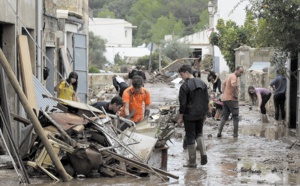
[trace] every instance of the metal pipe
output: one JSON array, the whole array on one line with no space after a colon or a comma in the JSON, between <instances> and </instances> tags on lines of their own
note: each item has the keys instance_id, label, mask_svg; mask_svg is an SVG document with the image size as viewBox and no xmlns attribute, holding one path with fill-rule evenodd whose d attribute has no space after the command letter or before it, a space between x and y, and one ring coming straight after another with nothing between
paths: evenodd
<instances>
[{"instance_id":1,"label":"metal pipe","mask_svg":"<svg viewBox=\"0 0 300 186\"><path fill-rule=\"evenodd\" d=\"M124 117L119 117L115 115L107 113L106 115L110 117L115 119L119 119L124 122L128 124L129 124L135 128L136 126L134 122L129 119L123 118Z\"/></svg>"},{"instance_id":2,"label":"metal pipe","mask_svg":"<svg viewBox=\"0 0 300 186\"><path fill-rule=\"evenodd\" d=\"M19 173L18 168L15 161L14 160L11 153L10 153L7 143L5 142L3 134L1 128L0 131L0 135L3 140L3 143L6 149L8 154L12 161L13 166L18 176L20 182L22 183L26 183L30 184L29 180L25 180L27 179L25 178Z\"/></svg>"},{"instance_id":3,"label":"metal pipe","mask_svg":"<svg viewBox=\"0 0 300 186\"><path fill-rule=\"evenodd\" d=\"M152 172L154 171L155 172L162 176L168 176L175 179L179 179L179 177L163 170L157 168L151 167L151 169L150 170L150 166L146 164L139 162L135 160L131 159L128 158L115 153L111 151L108 150L103 152L109 153L112 157L117 159L120 160L127 161L125 162L130 163L144 170L148 170Z\"/></svg>"},{"instance_id":4,"label":"metal pipe","mask_svg":"<svg viewBox=\"0 0 300 186\"><path fill-rule=\"evenodd\" d=\"M121 141L115 138L101 127L101 125L96 122L92 122L93 125L103 133L109 137L114 140L125 149L141 162L143 162L143 160L134 152L129 148L123 144L122 143ZM151 167L148 165L147 164L148 169L152 170L154 173L162 179L165 180L162 176L152 169L152 167Z\"/></svg>"},{"instance_id":5,"label":"metal pipe","mask_svg":"<svg viewBox=\"0 0 300 186\"><path fill-rule=\"evenodd\" d=\"M36 0L37 4L37 13L36 11L37 19L37 77L39 81L42 81L42 18L43 12L42 14L43 1L39 0Z\"/></svg>"},{"instance_id":6,"label":"metal pipe","mask_svg":"<svg viewBox=\"0 0 300 186\"><path fill-rule=\"evenodd\" d=\"M22 89L19 84L19 83L12 70L1 48L0 50L0 62L8 78L20 99L21 102L26 112L34 127L35 131L39 136L45 147L51 159L56 167L58 173L62 178L63 181L69 181L73 178L71 176L67 174L58 157L54 151L46 136L42 127L35 114L30 106L26 97Z\"/></svg>"}]
</instances>

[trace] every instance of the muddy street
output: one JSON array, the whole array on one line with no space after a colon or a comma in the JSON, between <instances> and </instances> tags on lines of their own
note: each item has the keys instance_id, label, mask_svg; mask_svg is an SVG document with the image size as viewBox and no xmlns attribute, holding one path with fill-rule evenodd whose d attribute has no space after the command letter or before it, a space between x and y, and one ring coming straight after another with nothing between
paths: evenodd
<instances>
[{"instance_id":1,"label":"muddy street","mask_svg":"<svg viewBox=\"0 0 300 186\"><path fill-rule=\"evenodd\" d=\"M295 139L292 131L287 129L281 125L276 127L273 123L274 119L270 117L270 123L266 124L261 124L258 111L250 110L246 104L242 103L240 109L239 138L232 138L233 130L232 122L230 121L225 125L221 138L216 137L219 121L208 118L204 127L204 137L207 150L208 162L205 166L200 166L200 154L197 152L197 168L186 168L182 166L186 161L188 156L187 151L182 148L182 137L184 133L184 128L177 128L175 133L169 142L167 171L175 175L180 176L178 180L172 178L167 181L163 181L156 176L151 175L150 177L142 178L136 178L129 176L121 176L113 178L102 177L93 179L91 178L75 178L69 182L53 182L48 177L42 178L30 178L33 185L46 185L67 186L84 185L88 186L95 185L193 185L295 185L300 184L300 156L297 142L293 148L288 148ZM156 113L158 107L166 103L173 104L176 102L179 85L153 84L145 84L151 93L152 99L151 113ZM13 170L1 170L1 185L18 185L18 179Z\"/></svg>"},{"instance_id":2,"label":"muddy street","mask_svg":"<svg viewBox=\"0 0 300 186\"><path fill-rule=\"evenodd\" d=\"M240 109L239 138L232 138L233 130L233 126L231 120L226 124L223 130L223 134L222 138L216 138L219 122L221 121L216 121L209 117L204 126L204 134L208 157L208 164L204 166L200 166L200 153L197 154L198 162L198 167L195 169L189 169L182 167L188 157L187 150L182 149L182 138L175 138L172 140L173 144L169 143L168 170L169 171L180 176L179 181L172 184L185 185L239 185L243 184L248 185L279 185L300 184L299 176L300 162L299 150L292 148L290 150L290 144L285 143L296 140L292 131L281 125L277 126L274 125L274 118L269 117L270 123L262 124L260 120L260 114L254 110L250 110L248 106L240 102ZM177 94L179 85L174 88L163 88L164 92L172 96ZM184 134L184 129L179 127L177 133ZM155 96L152 101L156 101ZM153 90L160 89L157 87Z\"/></svg>"}]
</instances>

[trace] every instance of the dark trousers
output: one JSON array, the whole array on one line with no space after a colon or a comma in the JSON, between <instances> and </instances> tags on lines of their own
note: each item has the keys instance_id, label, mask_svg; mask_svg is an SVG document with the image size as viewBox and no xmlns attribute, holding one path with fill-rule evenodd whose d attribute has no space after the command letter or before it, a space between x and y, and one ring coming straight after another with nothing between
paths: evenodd
<instances>
[{"instance_id":1,"label":"dark trousers","mask_svg":"<svg viewBox=\"0 0 300 186\"><path fill-rule=\"evenodd\" d=\"M222 114L222 116L220 124L219 133L221 133L225 124L226 120L227 121L230 114L231 112L232 116L234 129L234 134L237 135L238 133L239 114L239 110L238 101L223 101Z\"/></svg>"},{"instance_id":2,"label":"dark trousers","mask_svg":"<svg viewBox=\"0 0 300 186\"><path fill-rule=\"evenodd\" d=\"M122 97L124 90L128 88L129 87L125 82L121 82L120 84L120 88L119 95L122 99Z\"/></svg>"},{"instance_id":3,"label":"dark trousers","mask_svg":"<svg viewBox=\"0 0 300 186\"><path fill-rule=\"evenodd\" d=\"M198 120L192 121L190 121L184 120L184 126L186 134L187 144L187 145L191 145L195 144L195 140L199 137L203 135L203 130L204 116L203 118Z\"/></svg>"},{"instance_id":4,"label":"dark trousers","mask_svg":"<svg viewBox=\"0 0 300 186\"><path fill-rule=\"evenodd\" d=\"M286 119L285 118L285 99L286 101L285 93L283 94L278 94L273 96L274 100L275 110L275 120L278 120L279 118L279 111L281 111L282 120Z\"/></svg>"},{"instance_id":5,"label":"dark trousers","mask_svg":"<svg viewBox=\"0 0 300 186\"><path fill-rule=\"evenodd\" d=\"M262 102L260 107L261 111L262 114L266 114L266 110L265 106L266 104L269 100L271 96L271 93L263 96L262 97Z\"/></svg>"},{"instance_id":6,"label":"dark trousers","mask_svg":"<svg viewBox=\"0 0 300 186\"><path fill-rule=\"evenodd\" d=\"M213 92L216 92L217 87L218 89L218 90L222 95L221 86L221 81L219 78L216 83L213 83Z\"/></svg>"}]
</instances>

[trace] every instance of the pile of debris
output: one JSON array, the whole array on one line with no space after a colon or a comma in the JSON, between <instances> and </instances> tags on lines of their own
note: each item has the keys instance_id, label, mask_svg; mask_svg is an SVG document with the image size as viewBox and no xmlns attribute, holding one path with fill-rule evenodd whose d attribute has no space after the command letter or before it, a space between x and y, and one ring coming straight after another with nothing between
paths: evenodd
<instances>
[{"instance_id":1,"label":"pile of debris","mask_svg":"<svg viewBox=\"0 0 300 186\"><path fill-rule=\"evenodd\" d=\"M150 174L156 175L165 181L170 177L178 179L178 177L158 168L147 165L153 150L157 144L157 139L134 132L136 128L135 123L124 118L104 113L97 109L81 103L55 98L50 98L58 101L56 109L52 109L51 112L41 111L38 118L48 138L51 145L66 171L70 176L97 178L101 175L106 176L113 177L117 175L127 175L137 177L144 177ZM30 149L23 159L27 162L26 164L29 168L30 175L35 175L41 172L41 171L53 179L58 180L57 170L47 152L43 144L37 135L34 135ZM124 131L121 131L114 122L113 119L118 119L132 126ZM165 135L160 132L159 136L165 136L170 137L171 133ZM159 146L163 148L164 144ZM165 140L163 137L158 138Z\"/></svg>"},{"instance_id":2,"label":"pile of debris","mask_svg":"<svg viewBox=\"0 0 300 186\"><path fill-rule=\"evenodd\" d=\"M57 105L50 110L40 110L38 120L55 154L58 158L68 176L80 178L98 178L102 176L114 177L120 175L124 175L136 177L145 177L151 174L155 175L163 180L167 180L170 178L179 179L179 177L162 170L167 168L167 146L166 142L170 139L174 132L174 118L176 107L170 106L161 107L159 113L151 116L151 120L141 123L137 126L130 120L114 115L104 113L97 109L82 103L50 97L44 95L44 97L57 101ZM17 161L23 170L24 175L18 176L27 178L27 183L30 183L28 175L37 177L45 175L56 181L60 180L59 175L65 181L49 152L38 134L34 132L32 136L28 135L27 138L31 140L27 150L22 150L22 161ZM119 130L120 123L113 122L116 119L127 124L131 127L123 131ZM33 130L32 124L28 121L23 120L31 130ZM19 179L23 182L24 178ZM152 156L160 156L159 158L155 157ZM157 161L160 158L161 162Z\"/></svg>"}]
</instances>

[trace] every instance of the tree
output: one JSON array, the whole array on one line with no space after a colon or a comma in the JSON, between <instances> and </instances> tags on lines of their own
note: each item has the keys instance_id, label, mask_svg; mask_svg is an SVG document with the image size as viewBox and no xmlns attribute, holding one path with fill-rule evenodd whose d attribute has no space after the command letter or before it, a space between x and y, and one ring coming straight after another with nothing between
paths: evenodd
<instances>
[{"instance_id":1,"label":"tree","mask_svg":"<svg viewBox=\"0 0 300 186\"><path fill-rule=\"evenodd\" d=\"M140 24L139 29L135 30L135 28L133 31L136 39L134 39L133 44L136 46L140 45L144 43L150 43L152 35L151 30L152 23L151 22L147 20L143 20Z\"/></svg>"},{"instance_id":2,"label":"tree","mask_svg":"<svg viewBox=\"0 0 300 186\"><path fill-rule=\"evenodd\" d=\"M160 40L157 38L163 38L163 33L174 35L173 32L167 32L161 29L166 27L165 26L162 22L165 23L169 21L174 24L173 20L176 20L176 26L173 26L177 29L183 30L179 37L183 35L193 34L195 30L199 32L199 28L203 29L202 25L208 24L208 16L203 18L197 28L195 28L200 21L200 16L203 11L207 11L207 6L208 0L152 0L140 0L134 3L130 11L130 16L127 17L128 21L138 26L137 31L133 33L134 35L134 45L140 45L147 42L146 40L138 37L137 33L140 33L139 29L141 28L140 25L144 20L151 24L151 37L157 41ZM157 30L161 30L164 31L159 34ZM202 22L206 21L206 23Z\"/></svg>"},{"instance_id":3,"label":"tree","mask_svg":"<svg viewBox=\"0 0 300 186\"><path fill-rule=\"evenodd\" d=\"M151 29L152 37L151 36L152 42L158 43L162 40L163 40L165 35L171 35L179 37L182 36L184 30L184 26L182 22L180 21L177 22L174 16L172 14L168 16L170 17L165 17L163 16L158 19L155 25L153 25Z\"/></svg>"},{"instance_id":4,"label":"tree","mask_svg":"<svg viewBox=\"0 0 300 186\"><path fill-rule=\"evenodd\" d=\"M152 55L151 65L151 69L155 70L159 68L159 53L157 52L153 52ZM148 55L146 56L145 56L138 58L137 63L136 61L136 65L138 65L145 66L147 70L149 66L150 56ZM163 56L162 55L161 66L163 67L167 65L168 64L167 59Z\"/></svg>"},{"instance_id":5,"label":"tree","mask_svg":"<svg viewBox=\"0 0 300 186\"><path fill-rule=\"evenodd\" d=\"M199 32L199 30L203 30L208 27L209 18L209 14L207 10L202 12L201 12L199 16L199 21L194 28L194 32Z\"/></svg>"},{"instance_id":6,"label":"tree","mask_svg":"<svg viewBox=\"0 0 300 186\"><path fill-rule=\"evenodd\" d=\"M115 12L112 12L108 9L103 9L98 13L97 17L102 18L115 18L116 17L114 13Z\"/></svg>"},{"instance_id":7,"label":"tree","mask_svg":"<svg viewBox=\"0 0 300 186\"><path fill-rule=\"evenodd\" d=\"M182 21L185 26L186 30L184 30L184 35L187 35L192 34L191 30L193 30L200 21L201 19L201 13L206 12L207 12L207 8L208 0L183 0L185 1L179 0L174 0L170 2L169 1L170 10L174 10L172 12L176 18L177 19ZM206 20L206 25L208 22L208 16ZM197 32L199 31L198 29Z\"/></svg>"},{"instance_id":8,"label":"tree","mask_svg":"<svg viewBox=\"0 0 300 186\"><path fill-rule=\"evenodd\" d=\"M120 66L126 64L126 61L120 57L122 56L119 55L119 53L117 53L114 58L114 64Z\"/></svg>"},{"instance_id":9,"label":"tree","mask_svg":"<svg viewBox=\"0 0 300 186\"><path fill-rule=\"evenodd\" d=\"M93 10L93 16L98 17L106 17L104 16L103 16L103 12L112 12L108 15L114 15L114 17L122 19L124 19L128 16L129 16L130 9L133 4L136 3L137 0L125 0L127 1L121 0L89 0L89 8L90 6Z\"/></svg>"},{"instance_id":10,"label":"tree","mask_svg":"<svg viewBox=\"0 0 300 186\"><path fill-rule=\"evenodd\" d=\"M242 31L236 24L236 23L232 21L228 21L225 23L223 19L219 19L216 27L219 32L220 33L215 33L211 34L210 39L210 43L213 44L217 45L220 49L231 71L234 71L235 65L235 53L234 49L238 48L242 43L240 43L240 41L246 38L240 37L243 36Z\"/></svg>"},{"instance_id":11,"label":"tree","mask_svg":"<svg viewBox=\"0 0 300 186\"><path fill-rule=\"evenodd\" d=\"M251 6L250 10L255 13L255 14L259 20L260 25L259 26L258 36L259 38L258 43L262 46L269 46L277 48L288 53L292 54L292 56L296 56L300 49L300 37L299 39L300 31L300 1L298 0L272 1L268 0L264 0L256 2L254 1L250 1Z\"/></svg>"},{"instance_id":12,"label":"tree","mask_svg":"<svg viewBox=\"0 0 300 186\"><path fill-rule=\"evenodd\" d=\"M139 25L143 20L147 20L151 22L151 23L155 23L158 18L162 16L166 16L168 15L168 11L167 10L165 5L164 7L163 1L166 1L164 0L150 0L152 1L146 0L140 0L133 4L133 5L130 10L130 15L131 16L127 17L129 21L130 22L135 25Z\"/></svg>"},{"instance_id":13,"label":"tree","mask_svg":"<svg viewBox=\"0 0 300 186\"><path fill-rule=\"evenodd\" d=\"M245 44L251 47L256 47L255 34L256 36L257 30L257 25L255 21L255 18L251 12L248 12L243 26L239 26L234 22L230 20L225 22L222 18L217 21L217 25L216 28L218 32L213 32L210 36L210 44L215 45L219 47L231 71L233 72L235 68L235 49Z\"/></svg>"},{"instance_id":14,"label":"tree","mask_svg":"<svg viewBox=\"0 0 300 186\"><path fill-rule=\"evenodd\" d=\"M89 32L89 65L91 65L99 69L103 68L103 65L107 63L109 63L104 55L104 53L106 50L105 43L106 41L99 36L95 36L93 32Z\"/></svg>"},{"instance_id":15,"label":"tree","mask_svg":"<svg viewBox=\"0 0 300 186\"><path fill-rule=\"evenodd\" d=\"M256 35L258 28L257 22L254 15L251 11L248 11L246 14L246 19L242 28L244 32L246 37L245 40L247 45L252 47L256 46Z\"/></svg>"},{"instance_id":16,"label":"tree","mask_svg":"<svg viewBox=\"0 0 300 186\"><path fill-rule=\"evenodd\" d=\"M96 67L92 65L90 65L89 68L89 73L100 73L99 69Z\"/></svg>"},{"instance_id":17,"label":"tree","mask_svg":"<svg viewBox=\"0 0 300 186\"><path fill-rule=\"evenodd\" d=\"M164 45L165 46L162 50L162 52L165 56L169 58L173 61L177 59L184 58L188 58L190 53L190 50L189 45L188 45L184 43L179 42L175 40L173 40L171 41L165 42Z\"/></svg>"},{"instance_id":18,"label":"tree","mask_svg":"<svg viewBox=\"0 0 300 186\"><path fill-rule=\"evenodd\" d=\"M130 9L133 5L133 4L137 2L137 0L111 0L108 5L109 10L115 13L113 14L116 15L116 18L124 19L128 16L130 15Z\"/></svg>"},{"instance_id":19,"label":"tree","mask_svg":"<svg viewBox=\"0 0 300 186\"><path fill-rule=\"evenodd\" d=\"M136 46L146 43L157 41L159 41L164 38L164 34L171 35L175 35L179 37L192 34L206 28L208 24L208 19L207 4L209 0L138 0L89 0L90 5L93 9L93 15L100 17L115 17L120 19L124 19L138 28L133 29L133 45ZM173 28L169 26L174 23ZM161 29L163 28L167 28L169 30ZM161 33L155 30L163 31Z\"/></svg>"}]
</instances>

